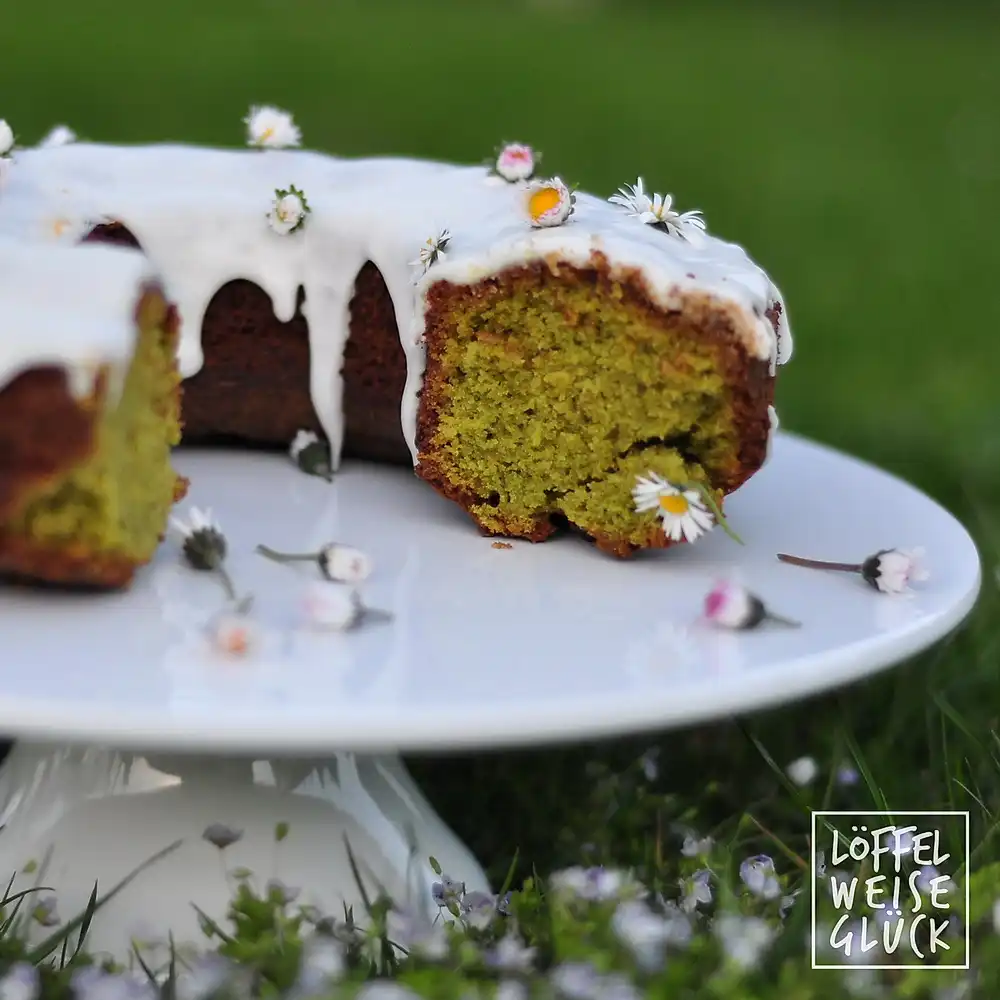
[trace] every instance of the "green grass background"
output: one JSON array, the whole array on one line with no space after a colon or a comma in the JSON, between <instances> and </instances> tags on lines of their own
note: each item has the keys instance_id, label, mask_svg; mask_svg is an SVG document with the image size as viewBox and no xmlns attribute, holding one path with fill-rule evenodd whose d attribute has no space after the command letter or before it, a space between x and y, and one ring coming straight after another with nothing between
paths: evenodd
<instances>
[{"instance_id":1,"label":"green grass background","mask_svg":"<svg viewBox=\"0 0 1000 1000\"><path fill-rule=\"evenodd\" d=\"M987 851L1000 796L1000 773L995 762L1000 656L994 571L1000 528L1000 406L996 387L1000 356L1000 7L994 2L969 3L587 2L508 0L176 0L148 6L115 0L4 2L0 32L0 112L29 144L58 121L102 142L178 140L240 145L243 115L250 102L272 102L294 111L308 145L347 155L404 154L479 162L503 139L527 140L544 152L546 168L604 195L641 172L650 185L704 211L713 232L744 244L783 289L796 335L796 355L779 383L782 425L871 459L919 484L969 523L982 547L987 583L973 623L959 637L904 668L847 692L731 725L593 746L414 762L442 810L498 873L515 849L542 868L566 860L591 834L589 761L622 762L653 741L665 748L662 782L716 816L766 806L787 838L801 836L802 822L744 729L749 727L780 763L805 752L833 762L852 739L895 808L972 807ZM606 823L622 853L644 832L621 814Z\"/></svg>"}]
</instances>

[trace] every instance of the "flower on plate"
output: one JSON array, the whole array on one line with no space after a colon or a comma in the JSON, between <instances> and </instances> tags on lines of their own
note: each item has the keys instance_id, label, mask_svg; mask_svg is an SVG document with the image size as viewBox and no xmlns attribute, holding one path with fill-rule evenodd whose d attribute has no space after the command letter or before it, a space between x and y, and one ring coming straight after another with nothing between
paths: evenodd
<instances>
[{"instance_id":1,"label":"flower on plate","mask_svg":"<svg viewBox=\"0 0 1000 1000\"><path fill-rule=\"evenodd\" d=\"M609 202L625 209L630 217L636 218L641 222L686 240L695 232L704 232L706 227L701 211L695 210L680 213L672 208L673 200L671 195L649 194L645 191L643 178L639 177L635 185L627 185L609 198Z\"/></svg>"},{"instance_id":2,"label":"flower on plate","mask_svg":"<svg viewBox=\"0 0 1000 1000\"><path fill-rule=\"evenodd\" d=\"M799 623L771 612L760 599L732 580L723 580L716 583L706 596L704 602L704 613L706 620L719 627L736 630L749 630L757 627L767 620L788 626L796 627Z\"/></svg>"},{"instance_id":3,"label":"flower on plate","mask_svg":"<svg viewBox=\"0 0 1000 1000\"><path fill-rule=\"evenodd\" d=\"M258 545L256 551L261 555L277 563L315 562L325 579L338 583L357 584L362 582L371 575L373 564L369 556L359 549L335 543L328 543L315 552L307 553L289 553L279 552L264 545Z\"/></svg>"},{"instance_id":4,"label":"flower on plate","mask_svg":"<svg viewBox=\"0 0 1000 1000\"><path fill-rule=\"evenodd\" d=\"M327 582L318 581L308 584L303 590L301 604L307 622L313 627L321 630L348 631L359 624L365 610L359 594L354 588Z\"/></svg>"},{"instance_id":5,"label":"flower on plate","mask_svg":"<svg viewBox=\"0 0 1000 1000\"><path fill-rule=\"evenodd\" d=\"M790 780L796 785L802 787L809 785L815 780L819 772L819 768L814 758L807 756L803 756L791 762L786 768L786 772Z\"/></svg>"},{"instance_id":6,"label":"flower on plate","mask_svg":"<svg viewBox=\"0 0 1000 1000\"><path fill-rule=\"evenodd\" d=\"M539 157L530 146L518 143L508 143L501 148L496 158L493 172L506 181L514 183L531 179L534 173Z\"/></svg>"},{"instance_id":7,"label":"flower on plate","mask_svg":"<svg viewBox=\"0 0 1000 1000\"><path fill-rule=\"evenodd\" d=\"M740 878L752 895L768 900L778 898L781 894L781 886L776 876L773 861L768 855L757 855L745 859L740 866Z\"/></svg>"},{"instance_id":8,"label":"flower on plate","mask_svg":"<svg viewBox=\"0 0 1000 1000\"><path fill-rule=\"evenodd\" d=\"M224 565L228 550L228 544L219 524L213 517L211 510L193 507L190 512L188 522L171 516L170 525L182 538L182 554L188 565L195 570L217 573L230 600L236 602L237 598L235 587ZM242 615L248 610L252 598L246 597L238 601L237 612Z\"/></svg>"},{"instance_id":9,"label":"flower on plate","mask_svg":"<svg viewBox=\"0 0 1000 1000\"><path fill-rule=\"evenodd\" d=\"M331 453L329 443L310 430L300 429L296 434L289 447L289 455L298 468L308 474L318 476L332 482L333 476Z\"/></svg>"},{"instance_id":10,"label":"flower on plate","mask_svg":"<svg viewBox=\"0 0 1000 1000\"><path fill-rule=\"evenodd\" d=\"M0 118L0 156L5 156L11 153L15 144L15 135L12 128L6 120Z\"/></svg>"},{"instance_id":11,"label":"flower on plate","mask_svg":"<svg viewBox=\"0 0 1000 1000\"><path fill-rule=\"evenodd\" d=\"M785 553L778 554L777 558L782 562L803 567L859 574L868 585L882 593L897 595L910 592L910 582L922 582L929 578L929 573L923 565L924 550L920 547L909 550L883 549L870 556L860 563L838 562L805 558Z\"/></svg>"},{"instance_id":12,"label":"flower on plate","mask_svg":"<svg viewBox=\"0 0 1000 1000\"><path fill-rule=\"evenodd\" d=\"M52 128L38 144L39 148L55 148L70 144L77 140L76 133L66 125L61 124Z\"/></svg>"},{"instance_id":13,"label":"flower on plate","mask_svg":"<svg viewBox=\"0 0 1000 1000\"><path fill-rule=\"evenodd\" d=\"M526 210L532 226L539 228L559 226L566 222L575 210L575 196L559 177L536 181L528 187L525 197Z\"/></svg>"},{"instance_id":14,"label":"flower on plate","mask_svg":"<svg viewBox=\"0 0 1000 1000\"><path fill-rule=\"evenodd\" d=\"M296 147L301 144L301 131L295 124L291 114L281 109L266 106L253 106L243 120L247 128L247 145L259 148L279 148Z\"/></svg>"},{"instance_id":15,"label":"flower on plate","mask_svg":"<svg viewBox=\"0 0 1000 1000\"><path fill-rule=\"evenodd\" d=\"M267 216L268 223L273 231L279 235L289 235L301 229L305 224L306 218L311 211L304 193L293 185L286 189L275 189L275 196Z\"/></svg>"},{"instance_id":16,"label":"flower on plate","mask_svg":"<svg viewBox=\"0 0 1000 1000\"><path fill-rule=\"evenodd\" d=\"M225 612L217 617L208 627L208 632L213 648L227 656L235 658L241 658L249 655L259 643L259 631L254 621L247 614Z\"/></svg>"},{"instance_id":17,"label":"flower on plate","mask_svg":"<svg viewBox=\"0 0 1000 1000\"><path fill-rule=\"evenodd\" d=\"M450 232L445 228L435 237L429 237L421 248L417 258L411 262L411 266L419 269L422 274L426 274L433 265L446 256L446 252L451 240Z\"/></svg>"},{"instance_id":18,"label":"flower on plate","mask_svg":"<svg viewBox=\"0 0 1000 1000\"><path fill-rule=\"evenodd\" d=\"M698 490L674 485L650 470L647 477L637 476L637 484L632 491L636 512L656 511L656 516L661 519L664 532L671 541L678 542L682 540L691 543L713 528L714 520Z\"/></svg>"}]
</instances>

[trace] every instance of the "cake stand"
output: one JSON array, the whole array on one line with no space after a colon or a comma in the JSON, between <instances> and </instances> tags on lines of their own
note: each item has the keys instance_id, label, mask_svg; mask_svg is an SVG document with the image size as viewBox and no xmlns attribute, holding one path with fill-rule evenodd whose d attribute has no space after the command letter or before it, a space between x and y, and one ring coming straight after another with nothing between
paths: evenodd
<instances>
[{"instance_id":1,"label":"cake stand","mask_svg":"<svg viewBox=\"0 0 1000 1000\"><path fill-rule=\"evenodd\" d=\"M0 774L0 874L18 872L15 889L40 883L53 889L62 920L84 910L96 879L99 894L168 846L178 843L100 910L88 946L124 957L135 939L199 940L197 908L221 920L239 868L303 888L299 900L334 916L361 900L346 848L348 844L369 892L381 887L414 907L432 909L430 856L470 889L487 887L483 870L433 811L404 769L397 753L501 747L664 729L778 704L858 680L927 648L957 626L972 608L980 585L979 555L964 528L926 495L867 464L791 435L778 434L770 463L731 499L727 511L745 546L716 531L695 545L617 563L574 538L507 546L479 536L464 514L402 469L348 462L332 484L299 472L285 456L223 451L182 451L176 463L193 485L181 509L210 506L230 542L229 570L239 590L253 593L259 645L246 657L226 657L207 641L205 627L223 605L217 578L187 568L171 538L126 594L99 596L5 589L0 607L0 731L18 740ZM376 568L363 589L365 603L394 615L346 634L309 631L298 618L298 589L319 574L312 564L280 565L254 554L258 542L283 551L311 551L332 540L368 551ZM838 560L859 560L883 547L925 546L932 576L911 598L878 595L855 576L790 567L774 559L778 551ZM720 631L699 620L704 593L718 577L734 573L775 611L803 623L800 628L765 627L749 632ZM223 852L202 837L212 823L243 833ZM276 844L276 825L287 824L287 838Z\"/></svg>"}]
</instances>

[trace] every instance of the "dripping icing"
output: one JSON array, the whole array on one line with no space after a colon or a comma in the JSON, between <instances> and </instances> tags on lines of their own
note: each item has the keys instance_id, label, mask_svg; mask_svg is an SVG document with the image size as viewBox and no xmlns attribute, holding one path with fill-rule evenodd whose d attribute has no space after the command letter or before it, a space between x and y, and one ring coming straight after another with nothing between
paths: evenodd
<instances>
[{"instance_id":1,"label":"dripping icing","mask_svg":"<svg viewBox=\"0 0 1000 1000\"><path fill-rule=\"evenodd\" d=\"M417 414L424 367L423 333L429 287L438 279L468 285L512 265L553 259L587 267L595 251L604 255L613 270L639 270L653 299L664 308L681 292L701 292L734 306L747 320L737 325L748 353L775 366L791 356L791 337L782 300L765 273L737 246L705 234L696 241L675 239L638 222L604 200L580 193L568 224L540 230L531 227L524 214L522 185L494 183L486 168L387 158L347 160L303 150L225 150L176 145L129 147L75 144L52 149L24 151L10 172L0 205L0 231L24 238L48 236L56 219L68 219L70 231L94 220L117 220L133 233L182 317L178 365L186 378L202 366L201 325L210 300L225 283L242 278L258 285L270 296L276 318L285 323L295 315L299 287L304 288L311 352L310 391L337 466L343 442L341 366L349 332L350 306L358 273L369 260L380 270L389 291L408 368L400 421L414 462ZM284 237L270 230L266 217L275 190L293 184L304 192L312 209L307 227ZM445 229L452 235L447 255L415 282L411 262L427 238ZM754 317L774 302L782 304L778 332Z\"/></svg>"}]
</instances>

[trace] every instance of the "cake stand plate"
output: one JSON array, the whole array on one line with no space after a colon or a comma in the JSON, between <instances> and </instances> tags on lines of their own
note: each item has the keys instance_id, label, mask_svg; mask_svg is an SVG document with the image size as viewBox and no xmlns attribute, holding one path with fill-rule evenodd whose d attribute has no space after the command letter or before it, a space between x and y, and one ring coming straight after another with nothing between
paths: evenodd
<instances>
[{"instance_id":1,"label":"cake stand plate","mask_svg":"<svg viewBox=\"0 0 1000 1000\"><path fill-rule=\"evenodd\" d=\"M206 626L224 604L218 580L185 567L171 538L126 594L99 596L6 589L0 607L0 731L18 739L0 774L0 873L19 871L16 888L39 883L54 888L63 920L84 909L96 879L100 893L168 845L181 842L101 909L89 945L122 957L133 939L198 939L197 907L222 918L237 867L304 888L299 900L334 915L361 901L347 855L348 843L370 892L378 885L417 908L432 908L430 856L473 889L487 882L474 858L434 813L400 763L397 752L522 745L680 726L777 704L851 682L901 661L947 635L972 609L980 584L979 556L965 529L928 497L870 465L794 436L777 434L771 463L728 501L727 514L747 544L739 546L719 530L693 545L617 563L570 536L539 545L482 539L464 515L405 470L348 462L332 484L302 474L283 456L226 451L181 451L176 464L193 484L183 507L211 507L230 542L228 566L239 590L253 593L259 643L247 657L225 657L207 641ZM366 604L394 615L346 634L312 632L299 617L299 588L318 575L314 565L277 565L253 553L258 542L283 551L313 551L331 540L363 548L376 566L362 593ZM881 596L855 577L779 564L777 551L855 562L882 548L923 545L932 575L911 598ZM803 624L726 633L699 621L703 596L718 576L735 574L775 611ZM239 841L222 853L201 836L215 822L243 832ZM288 836L275 844L278 823L288 823Z\"/></svg>"}]
</instances>

